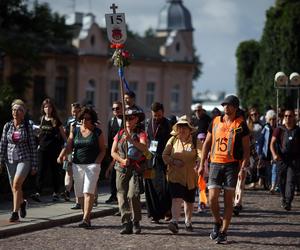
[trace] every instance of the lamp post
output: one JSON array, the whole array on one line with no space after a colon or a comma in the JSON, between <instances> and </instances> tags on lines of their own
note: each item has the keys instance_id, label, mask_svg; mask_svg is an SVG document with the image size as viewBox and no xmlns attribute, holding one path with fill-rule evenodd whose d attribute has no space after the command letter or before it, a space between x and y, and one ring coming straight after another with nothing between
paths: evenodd
<instances>
[{"instance_id":1,"label":"lamp post","mask_svg":"<svg viewBox=\"0 0 300 250\"><path fill-rule=\"evenodd\" d=\"M299 73L295 72L291 73L288 79L284 72L278 72L275 74L274 81L274 86L276 89L276 105L277 111L276 109L277 117L277 121L278 123L279 113L278 115L279 105L279 90L285 89L286 90L297 90L297 112L299 112L299 108L300 90L300 77ZM297 117L298 119L298 115L297 113Z\"/></svg>"}]
</instances>

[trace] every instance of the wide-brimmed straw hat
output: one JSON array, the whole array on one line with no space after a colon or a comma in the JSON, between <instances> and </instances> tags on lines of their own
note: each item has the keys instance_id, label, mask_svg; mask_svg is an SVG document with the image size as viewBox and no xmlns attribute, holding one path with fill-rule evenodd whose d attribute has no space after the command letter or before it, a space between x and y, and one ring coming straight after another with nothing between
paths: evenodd
<instances>
[{"instance_id":1,"label":"wide-brimmed straw hat","mask_svg":"<svg viewBox=\"0 0 300 250\"><path fill-rule=\"evenodd\" d=\"M187 115L182 115L184 116L181 116L178 120L174 126L173 124L171 135L177 135L178 133L178 125L186 125L191 129L191 133L192 133L196 132L197 128L191 125L190 119L189 119Z\"/></svg>"}]
</instances>

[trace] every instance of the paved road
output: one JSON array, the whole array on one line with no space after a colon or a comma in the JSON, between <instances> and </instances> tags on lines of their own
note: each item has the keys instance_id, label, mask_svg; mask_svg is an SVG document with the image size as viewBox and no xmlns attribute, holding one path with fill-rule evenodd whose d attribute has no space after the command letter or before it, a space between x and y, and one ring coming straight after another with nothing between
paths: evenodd
<instances>
[{"instance_id":1,"label":"paved road","mask_svg":"<svg viewBox=\"0 0 300 250\"><path fill-rule=\"evenodd\" d=\"M0 249L113 249L265 249L300 249L300 197L296 195L292 210L288 212L281 209L278 195L270 195L264 191L253 191L248 190L245 195L244 204L245 209L239 216L233 218L228 238L229 243L227 246L217 245L209 239L208 235L212 226L210 213L200 214L194 214L194 232L190 233L186 232L182 223L180 226L180 231L178 235L172 235L167 229L167 223L163 221L160 225L151 224L144 210L142 225L142 235L120 235L120 217L112 216L100 217L92 220L92 229L86 229L78 228L77 223L70 224L54 227L50 229L43 230L11 237L0 240Z\"/></svg>"}]
</instances>

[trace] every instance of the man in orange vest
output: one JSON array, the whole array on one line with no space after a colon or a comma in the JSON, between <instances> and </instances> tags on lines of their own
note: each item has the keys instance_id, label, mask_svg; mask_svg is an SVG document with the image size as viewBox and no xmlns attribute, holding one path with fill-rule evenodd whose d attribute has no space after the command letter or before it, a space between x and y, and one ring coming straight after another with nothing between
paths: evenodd
<instances>
[{"instance_id":1,"label":"man in orange vest","mask_svg":"<svg viewBox=\"0 0 300 250\"><path fill-rule=\"evenodd\" d=\"M227 232L231 219L233 211L233 199L238 178L245 178L245 171L248 164L250 151L249 130L243 118L237 114L239 107L239 99L233 95L229 95L221 104L224 108L224 115L215 117L209 127L207 136L203 145L201 161L198 171L199 175L203 176L205 160L210 150L210 156L211 162L210 166L208 186L209 192L209 202L213 217L214 217L214 225L213 230L210 234L210 238L220 244L227 244ZM220 215L220 211L218 199L222 188L224 189L224 214L222 219Z\"/></svg>"}]
</instances>

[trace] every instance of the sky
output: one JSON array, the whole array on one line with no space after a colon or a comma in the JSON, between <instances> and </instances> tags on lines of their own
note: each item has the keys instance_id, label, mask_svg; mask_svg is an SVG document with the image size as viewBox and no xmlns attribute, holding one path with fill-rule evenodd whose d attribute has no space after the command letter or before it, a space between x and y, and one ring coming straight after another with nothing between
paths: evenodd
<instances>
[{"instance_id":1,"label":"sky","mask_svg":"<svg viewBox=\"0 0 300 250\"><path fill-rule=\"evenodd\" d=\"M266 17L265 13L269 8L275 4L275 0L183 0L184 6L190 11L192 18L192 24L194 28L194 45L202 63L203 63L202 74L198 80L194 82L195 90L199 92L212 91L224 91L228 94L232 94L236 93L236 61L235 52L240 42L252 39L259 40L262 34ZM149 1L145 0L39 0L38 3L48 2L52 10L67 16L75 11L82 12L91 12L95 15L100 26L105 26L105 21L104 17L105 13L111 13L110 7L113 2L119 7L117 12L125 13L127 23L132 31L137 32L143 35L145 30L150 27L157 28L159 13L167 1L165 0L153 0Z\"/></svg>"}]
</instances>

